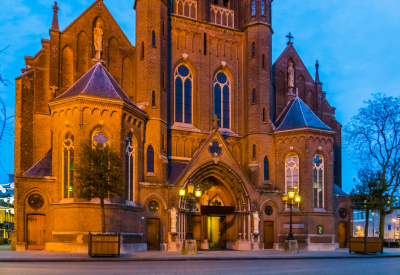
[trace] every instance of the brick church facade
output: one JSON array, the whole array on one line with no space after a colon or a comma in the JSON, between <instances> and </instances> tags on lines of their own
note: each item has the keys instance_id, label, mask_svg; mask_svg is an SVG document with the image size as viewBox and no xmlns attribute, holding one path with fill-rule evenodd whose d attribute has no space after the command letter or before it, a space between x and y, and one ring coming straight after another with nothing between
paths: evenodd
<instances>
[{"instance_id":1,"label":"brick church facade","mask_svg":"<svg viewBox=\"0 0 400 275\"><path fill-rule=\"evenodd\" d=\"M56 3L49 39L42 39L42 49L33 57L25 56L26 68L16 80L15 162L16 186L15 192L17 245L22 249L42 249L60 251L87 251L88 232L101 232L100 200L85 201L74 196L74 162L78 162L83 143L88 140L105 142L120 153L125 175L125 195L106 201L106 226L108 232L121 232L123 251L157 250L180 251L188 226L188 207L184 197L180 197L179 192L190 184L202 192L191 220L193 234L199 248L248 250L281 249L289 231L289 209L282 196L293 188L301 197L301 202L293 206L293 232L301 250L328 250L347 246L351 217L349 198L341 189L341 124L335 120L335 110L328 102L318 75L317 62L315 79L310 75L290 41L278 59L272 64L272 49L271 0L136 0L136 47L129 41L103 2L97 0L63 30L59 30Z\"/></svg>"}]
</instances>

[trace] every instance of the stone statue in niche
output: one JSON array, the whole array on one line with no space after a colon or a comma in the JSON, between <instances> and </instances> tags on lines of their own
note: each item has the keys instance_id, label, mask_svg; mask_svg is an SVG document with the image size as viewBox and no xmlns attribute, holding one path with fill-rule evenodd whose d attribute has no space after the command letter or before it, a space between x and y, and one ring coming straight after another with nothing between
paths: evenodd
<instances>
[{"instance_id":1,"label":"stone statue in niche","mask_svg":"<svg viewBox=\"0 0 400 275\"><path fill-rule=\"evenodd\" d=\"M177 211L175 207L172 207L171 212L171 234L175 234L177 233L176 229L177 217Z\"/></svg>"},{"instance_id":2,"label":"stone statue in niche","mask_svg":"<svg viewBox=\"0 0 400 275\"><path fill-rule=\"evenodd\" d=\"M95 59L100 60L101 58L101 53L103 49L102 47L103 41L103 31L99 21L98 23L97 21L96 26L94 29L94 44L96 55Z\"/></svg>"},{"instance_id":3,"label":"stone statue in niche","mask_svg":"<svg viewBox=\"0 0 400 275\"><path fill-rule=\"evenodd\" d=\"M293 65L294 65L292 61L289 61L288 76L288 87L290 88L294 88L294 75L295 69L294 71ZM292 89L291 90L292 92Z\"/></svg>"},{"instance_id":4,"label":"stone statue in niche","mask_svg":"<svg viewBox=\"0 0 400 275\"><path fill-rule=\"evenodd\" d=\"M208 206L209 204L209 200L208 191L206 191L203 196L202 205Z\"/></svg>"},{"instance_id":5,"label":"stone statue in niche","mask_svg":"<svg viewBox=\"0 0 400 275\"><path fill-rule=\"evenodd\" d=\"M253 231L254 235L259 235L259 226L260 220L259 215L257 209L253 214L253 228L254 226Z\"/></svg>"}]
</instances>

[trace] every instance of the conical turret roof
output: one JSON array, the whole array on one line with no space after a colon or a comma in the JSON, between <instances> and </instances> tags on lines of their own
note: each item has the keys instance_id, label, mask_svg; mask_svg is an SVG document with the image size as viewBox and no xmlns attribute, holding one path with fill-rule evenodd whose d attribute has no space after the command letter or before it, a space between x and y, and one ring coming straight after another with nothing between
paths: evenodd
<instances>
[{"instance_id":1,"label":"conical turret roof","mask_svg":"<svg viewBox=\"0 0 400 275\"><path fill-rule=\"evenodd\" d=\"M125 93L117 83L100 62L98 62L84 75L72 86L66 91L53 100L54 101L68 98L80 95L89 95L110 98L122 101L128 105L143 112L145 112L138 108Z\"/></svg>"},{"instance_id":2,"label":"conical turret roof","mask_svg":"<svg viewBox=\"0 0 400 275\"><path fill-rule=\"evenodd\" d=\"M286 108L282 112L275 123L276 131L282 130L286 130L300 128L313 128L325 130L332 131L326 124L322 122L306 104L298 97L297 97L288 102Z\"/></svg>"}]
</instances>

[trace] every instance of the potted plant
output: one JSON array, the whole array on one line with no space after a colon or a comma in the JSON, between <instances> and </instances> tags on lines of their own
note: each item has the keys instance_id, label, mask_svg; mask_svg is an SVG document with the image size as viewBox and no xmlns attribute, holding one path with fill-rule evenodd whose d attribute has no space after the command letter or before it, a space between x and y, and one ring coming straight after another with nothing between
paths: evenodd
<instances>
[{"instance_id":1,"label":"potted plant","mask_svg":"<svg viewBox=\"0 0 400 275\"><path fill-rule=\"evenodd\" d=\"M83 146L79 161L75 167L77 173L76 178L76 194L78 198L89 200L96 198L100 198L102 232L99 234L91 234L89 231L89 255L120 255L120 235L115 233L107 233L105 219L105 207L104 203L105 199L111 199L117 196L123 196L123 174L121 160L119 153L109 147L108 143L104 144L98 142L93 144L90 140Z\"/></svg>"}]
</instances>

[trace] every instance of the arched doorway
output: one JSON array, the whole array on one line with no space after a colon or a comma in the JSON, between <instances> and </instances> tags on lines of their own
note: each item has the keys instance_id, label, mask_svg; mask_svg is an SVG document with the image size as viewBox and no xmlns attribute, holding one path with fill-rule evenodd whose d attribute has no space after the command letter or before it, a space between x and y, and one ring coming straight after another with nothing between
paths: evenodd
<instances>
[{"instance_id":1,"label":"arched doorway","mask_svg":"<svg viewBox=\"0 0 400 275\"><path fill-rule=\"evenodd\" d=\"M232 171L228 166L220 162L217 167L213 162L208 165L203 165L202 168L194 172L190 178L193 184L202 191L202 195L198 202L198 206L196 210L192 215L192 228L193 236L197 241L198 249L226 249L247 250L251 250L251 239L252 235L251 224L250 205L248 193L243 183ZM186 198L180 198L179 203L179 218L178 231L183 233L178 237L183 241L188 225L188 220L186 202ZM185 188L189 181L189 177L181 187Z\"/></svg>"}]
</instances>

